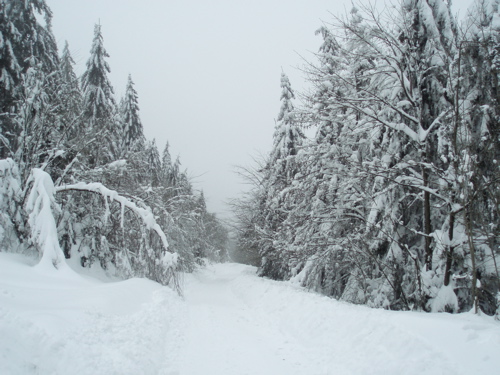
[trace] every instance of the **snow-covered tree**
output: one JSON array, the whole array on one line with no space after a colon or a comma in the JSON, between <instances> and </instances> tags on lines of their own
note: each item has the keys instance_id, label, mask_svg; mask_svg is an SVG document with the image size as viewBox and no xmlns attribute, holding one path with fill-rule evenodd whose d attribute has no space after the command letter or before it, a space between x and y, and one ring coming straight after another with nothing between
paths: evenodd
<instances>
[{"instance_id":1,"label":"snow-covered tree","mask_svg":"<svg viewBox=\"0 0 500 375\"><path fill-rule=\"evenodd\" d=\"M423 309L431 311L463 311L469 309L473 299L480 302L483 311L494 313L498 275L497 266L495 217L498 189L493 187L497 181L496 112L496 33L493 20L498 5L488 5L487 10L473 15L477 26L468 28L468 36L459 35L448 3L440 0L410 0L381 13L370 7L355 8L346 19L337 18L332 26L319 29L323 43L317 56L320 64L309 64L308 74L313 90L306 97L306 106L300 109L302 123L317 128L316 137L310 142L302 142L295 153L282 152L280 132L276 130L273 148L268 161L253 174L253 189L247 198L238 202L238 243L244 247L258 249L263 259L261 275L295 280L322 293L353 302L394 309ZM488 274L488 288L476 287L476 279Z\"/></svg>"},{"instance_id":2,"label":"snow-covered tree","mask_svg":"<svg viewBox=\"0 0 500 375\"><path fill-rule=\"evenodd\" d=\"M466 229L468 240L467 251L461 252L448 259L450 274L471 264L471 294L468 288L460 288L458 294L461 304L468 307L472 305L472 298L476 301L475 307L492 314L495 309L495 296L500 287L497 263L499 238L500 233L497 225L499 192L496 186L500 176L497 161L500 156L499 149L500 145L499 140L500 129L499 120L500 111L499 100L499 56L500 30L497 20L500 14L498 1L480 0L473 4L465 20L466 28L459 45L459 55L457 63L459 71L456 90L459 107L455 114L457 129L453 139L458 154L456 163L457 175L462 178L456 184L461 191L457 199L464 208L461 217L457 215L457 219Z\"/></svg>"},{"instance_id":3,"label":"snow-covered tree","mask_svg":"<svg viewBox=\"0 0 500 375\"><path fill-rule=\"evenodd\" d=\"M129 77L126 96L118 114L113 94L100 25L96 25L93 43L86 70L81 79L81 89L73 68L74 64L67 42L59 60L54 37L51 31L51 12L44 0L0 0L0 158L10 157L0 161L0 243L3 250L39 253L41 262L48 267L60 269L65 267L65 258L76 258L84 268L97 266L112 274L125 277L146 277L178 289L177 274L179 270L189 271L206 260L223 261L226 231L220 221L207 211L204 196L195 191L185 172L180 171L180 162L172 163L167 149L162 165L155 142L146 142L138 114L137 94Z\"/></svg>"},{"instance_id":4,"label":"snow-covered tree","mask_svg":"<svg viewBox=\"0 0 500 375\"><path fill-rule=\"evenodd\" d=\"M115 155L118 148L118 143L117 134L119 134L119 127L115 121L116 105L114 97L114 91L108 76L110 72L110 67L106 60L109 56L104 47L102 33L100 24L96 24L94 30L94 36L89 58L86 64L86 70L81 78L83 95L83 115L84 125L87 136L95 139L95 142L100 142L97 148L95 143L87 150L89 162L91 166L99 165L110 161Z\"/></svg>"},{"instance_id":5,"label":"snow-covered tree","mask_svg":"<svg viewBox=\"0 0 500 375\"><path fill-rule=\"evenodd\" d=\"M22 80L25 73L36 64L41 71L46 76L46 93L51 95L54 88L54 82L48 75L56 70L58 63L57 47L50 28L52 14L44 0L1 0L0 5L0 121L1 126L0 145L0 157L12 156L17 146L18 137L20 130L16 125L13 118L22 99ZM45 25L39 24L36 13L44 17ZM47 85L50 82L50 90Z\"/></svg>"},{"instance_id":6,"label":"snow-covered tree","mask_svg":"<svg viewBox=\"0 0 500 375\"><path fill-rule=\"evenodd\" d=\"M130 74L128 78L125 96L120 106L120 118L122 129L122 137L121 152L125 155L136 141L143 142L144 135L143 132L143 127L139 116L138 95L134 88L134 84Z\"/></svg>"},{"instance_id":7,"label":"snow-covered tree","mask_svg":"<svg viewBox=\"0 0 500 375\"><path fill-rule=\"evenodd\" d=\"M281 73L281 105L277 120L273 137L273 147L263 171L263 186L266 196L262 204L262 214L263 218L260 237L260 250L262 258L262 263L259 271L261 275L279 279L284 278L288 271L287 253L277 246L278 233L283 229L282 225L287 215L287 202L293 199L289 191L298 168L296 157L302 145L304 136L296 121L294 107L292 101L295 97L288 78L285 73Z\"/></svg>"},{"instance_id":8,"label":"snow-covered tree","mask_svg":"<svg viewBox=\"0 0 500 375\"><path fill-rule=\"evenodd\" d=\"M162 167L159 152L154 138L153 141L148 143L146 150L147 156L147 160L149 180L153 187L158 187L161 181L161 171Z\"/></svg>"},{"instance_id":9,"label":"snow-covered tree","mask_svg":"<svg viewBox=\"0 0 500 375\"><path fill-rule=\"evenodd\" d=\"M80 88L79 81L74 71L75 62L70 52L68 43L66 40L58 68L60 83L58 97L61 101L60 117L62 130L70 132L73 137L82 134L81 129L78 129L77 122L81 116L82 106L82 94Z\"/></svg>"}]
</instances>

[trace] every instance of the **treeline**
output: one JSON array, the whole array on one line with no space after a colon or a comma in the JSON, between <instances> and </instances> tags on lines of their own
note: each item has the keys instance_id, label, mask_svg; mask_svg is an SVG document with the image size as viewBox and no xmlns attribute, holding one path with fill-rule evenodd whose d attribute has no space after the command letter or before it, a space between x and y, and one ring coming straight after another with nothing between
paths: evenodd
<instances>
[{"instance_id":1,"label":"treeline","mask_svg":"<svg viewBox=\"0 0 500 375\"><path fill-rule=\"evenodd\" d=\"M0 160L0 237L1 251L9 250L50 252L50 261L57 267L62 257L79 259L83 268L98 263L103 268L125 276L145 276L166 284L174 281L177 270L190 271L207 260L220 261L226 258L227 231L215 215L208 212L203 194L195 191L178 159L171 159L168 143L161 156L155 143L145 139L139 114L138 97L132 80L129 76L124 97L117 103L108 76L110 71L100 25L96 25L93 42L84 74L78 78L74 71L74 63L67 42L60 57L51 28L52 13L44 0L0 0ZM52 214L57 238L50 239L48 225Z\"/></svg>"},{"instance_id":2,"label":"treeline","mask_svg":"<svg viewBox=\"0 0 500 375\"><path fill-rule=\"evenodd\" d=\"M293 280L306 287L341 300L389 309L461 312L479 308L491 316L498 311L500 230L499 226L500 91L500 12L498 0L478 0L460 25L452 15L449 2L441 0L404 0L397 6L380 11L370 7L354 8L347 16L337 18L317 31L323 40L315 61L306 65L305 71L312 90L303 94L300 109L293 106L294 93L285 74L281 78L281 107L275 128L273 150L263 162L246 173L254 188L237 203L239 250L257 254L260 259L260 275L280 280ZM304 136L303 129L315 127L316 135L310 140Z\"/></svg>"}]
</instances>

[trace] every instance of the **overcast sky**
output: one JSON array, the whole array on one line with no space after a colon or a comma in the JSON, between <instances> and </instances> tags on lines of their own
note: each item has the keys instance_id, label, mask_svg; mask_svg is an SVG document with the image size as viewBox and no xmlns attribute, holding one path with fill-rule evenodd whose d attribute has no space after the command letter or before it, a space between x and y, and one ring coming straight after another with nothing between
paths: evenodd
<instances>
[{"instance_id":1,"label":"overcast sky","mask_svg":"<svg viewBox=\"0 0 500 375\"><path fill-rule=\"evenodd\" d=\"M238 195L244 188L241 180L234 172L234 165L252 165L252 157L270 151L275 119L279 111L280 77L282 69L288 74L293 88L298 91L305 86L302 74L297 68L303 65L302 56L313 61L312 52L316 52L322 40L313 33L326 21L332 20L331 14L343 13L350 8L350 1L338 0L254 0L250 1L228 0L46 0L54 15L53 30L61 51L65 40L69 41L70 50L77 64L77 75L82 73L89 55L95 23L101 22L105 47L110 55L111 78L118 101L124 91L128 74L132 75L139 98L140 113L147 139L155 138L161 153L168 140L173 158L179 155L183 168L187 168L196 188L204 190L208 208L226 218L228 209L224 202Z\"/></svg>"}]
</instances>

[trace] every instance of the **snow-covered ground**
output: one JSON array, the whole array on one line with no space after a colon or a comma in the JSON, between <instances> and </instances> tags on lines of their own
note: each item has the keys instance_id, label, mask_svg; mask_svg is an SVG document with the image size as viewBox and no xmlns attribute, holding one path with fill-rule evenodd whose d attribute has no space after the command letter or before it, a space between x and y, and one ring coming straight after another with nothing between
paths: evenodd
<instances>
[{"instance_id":1,"label":"snow-covered ground","mask_svg":"<svg viewBox=\"0 0 500 375\"><path fill-rule=\"evenodd\" d=\"M184 278L184 299L167 288L146 280L136 279L118 282L106 282L75 274L69 268L63 272L43 270L32 266L32 261L19 255L0 253L0 374L103 374L225 375L254 374L258 375L387 374L500 374L500 324L487 316L390 312L341 303L300 289L292 285L258 278L253 267L235 264L215 265Z\"/></svg>"},{"instance_id":2,"label":"snow-covered ground","mask_svg":"<svg viewBox=\"0 0 500 375\"><path fill-rule=\"evenodd\" d=\"M171 374L171 364L175 363L184 329L182 325L187 305L170 289L145 279L134 279L118 282L103 282L76 274L68 267L61 271L33 267L29 258L0 252L0 375L20 374L56 375L88 374L93 375Z\"/></svg>"}]
</instances>

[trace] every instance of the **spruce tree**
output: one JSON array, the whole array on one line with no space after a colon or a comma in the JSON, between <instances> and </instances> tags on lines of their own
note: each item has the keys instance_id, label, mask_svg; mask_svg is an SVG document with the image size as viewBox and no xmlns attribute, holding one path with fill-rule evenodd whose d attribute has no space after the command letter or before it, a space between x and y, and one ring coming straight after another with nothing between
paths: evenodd
<instances>
[{"instance_id":1,"label":"spruce tree","mask_svg":"<svg viewBox=\"0 0 500 375\"><path fill-rule=\"evenodd\" d=\"M13 156L18 146L18 137L21 129L17 128L13 118L22 100L22 77L28 70L36 65L46 77L57 69L58 61L57 46L50 28L51 24L52 13L44 0L0 0L0 37L2 41L0 45L0 118L1 129L0 144L0 157ZM53 99L55 86L53 79L47 79L46 86L46 93ZM41 25L37 20L36 12L45 18L45 25Z\"/></svg>"},{"instance_id":2,"label":"spruce tree","mask_svg":"<svg viewBox=\"0 0 500 375\"><path fill-rule=\"evenodd\" d=\"M496 224L500 215L499 207L500 197L497 182L500 178L498 163L500 156L500 33L495 23L500 14L500 2L496 0L478 0L470 9L466 20L467 32L459 46L460 50L459 58L460 74L456 90L460 105L455 115L457 123L462 126L455 139L455 145L459 151L458 174L462 176L461 193L466 206L464 217L465 227L472 238L469 244L470 259L455 253L449 261L449 276L469 261L473 267L473 278L481 277L480 288L475 289L476 281L472 281L473 298L465 295L466 288L459 289L459 298L470 306L473 299L477 301L476 308L480 307L491 316L495 310L495 295L500 289L500 276L497 262L500 233L500 227ZM493 267L484 267L486 258L493 263Z\"/></svg>"},{"instance_id":3,"label":"spruce tree","mask_svg":"<svg viewBox=\"0 0 500 375\"><path fill-rule=\"evenodd\" d=\"M170 152L170 146L168 140L162 153L161 166L161 173L160 177L162 182L162 186L164 187L165 191L164 197L165 201L167 201L176 194L175 187L174 166L172 162L172 158Z\"/></svg>"},{"instance_id":4,"label":"spruce tree","mask_svg":"<svg viewBox=\"0 0 500 375\"><path fill-rule=\"evenodd\" d=\"M134 84L130 75L129 75L124 99L120 106L120 117L122 129L122 136L121 151L122 155L126 154L135 142L144 139L143 128L139 115L138 96L134 88Z\"/></svg>"},{"instance_id":5,"label":"spruce tree","mask_svg":"<svg viewBox=\"0 0 500 375\"><path fill-rule=\"evenodd\" d=\"M295 158L303 142L304 136L296 121L294 107L292 101L295 97L288 78L283 72L281 78L281 107L277 120L273 140L273 147L267 162L264 173L264 187L266 195L262 214L264 218L262 232L260 250L263 261L260 270L261 275L277 279L282 279L287 275L288 269L287 256L282 249L276 248L276 242L278 238L278 234L282 229L282 224L286 220L289 201L292 195L287 194L287 189L291 186L293 178L298 171L297 163Z\"/></svg>"},{"instance_id":6,"label":"spruce tree","mask_svg":"<svg viewBox=\"0 0 500 375\"><path fill-rule=\"evenodd\" d=\"M156 140L154 138L152 142L148 142L146 149L148 171L148 180L153 187L158 187L161 182L161 161L158 149L156 144Z\"/></svg>"},{"instance_id":7,"label":"spruce tree","mask_svg":"<svg viewBox=\"0 0 500 375\"><path fill-rule=\"evenodd\" d=\"M71 55L68 42L66 40L60 60L58 71L59 75L59 81L58 100L60 105L58 118L60 131L65 133L67 137L71 139L71 146L75 147L77 144L81 144L81 137L84 133L81 127L82 101L82 94L80 88L79 81L74 71L75 62ZM73 150L72 154L76 153Z\"/></svg>"},{"instance_id":8,"label":"spruce tree","mask_svg":"<svg viewBox=\"0 0 500 375\"><path fill-rule=\"evenodd\" d=\"M170 180L169 176L171 172L172 166L172 160L170 152L170 146L168 140L163 151L162 155L161 166L163 173L163 180L166 185L168 185Z\"/></svg>"},{"instance_id":9,"label":"spruce tree","mask_svg":"<svg viewBox=\"0 0 500 375\"><path fill-rule=\"evenodd\" d=\"M295 156L302 143L304 136L297 124L292 100L296 98L291 87L290 82L286 74L282 72L281 79L281 87L282 91L280 96L281 104L273 137L273 148L270 155L269 163L273 166L276 162L281 165L274 172L275 176L282 180L285 178L289 181L293 176L293 168L288 159L289 156Z\"/></svg>"},{"instance_id":10,"label":"spruce tree","mask_svg":"<svg viewBox=\"0 0 500 375\"><path fill-rule=\"evenodd\" d=\"M360 225L352 218L339 220L339 213L356 209L355 205L347 199L342 202L350 193L346 187L360 183L351 179L345 172L350 169L348 162L356 150L357 143L354 139L352 130L353 111L346 108L339 109L335 105L338 96L356 96L354 90L349 90L340 78L353 77L351 66L363 66L353 61L349 62L341 46L328 28L322 27L316 33L322 35L323 41L317 54L319 64L309 66L308 77L314 88L313 93L308 97L307 106L304 110L308 126L317 128L316 137L304 147L304 151L298 161L300 171L294 182L296 186L293 205L289 212L285 225L290 239L283 244L291 253L289 263L293 272L299 274L300 283L306 287L337 298L343 297L346 276L351 272L352 268L344 236L345 228L354 229ZM357 70L358 77L362 71Z\"/></svg>"},{"instance_id":11,"label":"spruce tree","mask_svg":"<svg viewBox=\"0 0 500 375\"><path fill-rule=\"evenodd\" d=\"M108 76L110 72L110 68L105 59L109 56L104 47L102 33L100 24L96 24L94 30L94 37L89 58L86 65L86 70L82 76L83 106L83 117L85 130L88 137L93 138L95 143L87 151L88 160L91 167L99 165L110 161L118 148L118 143L117 134L119 131L115 121L116 105L113 95L114 91Z\"/></svg>"},{"instance_id":12,"label":"spruce tree","mask_svg":"<svg viewBox=\"0 0 500 375\"><path fill-rule=\"evenodd\" d=\"M8 140L5 136L10 129L7 128L8 117L14 112L14 101L23 70L23 56L21 55L19 46L22 35L16 27L14 18L10 9L11 5L7 7L6 0L0 1L0 36L4 42L0 44L0 100L1 106L0 106L2 126L2 142L1 146L2 153L1 157L6 157L10 145Z\"/></svg>"}]
</instances>

